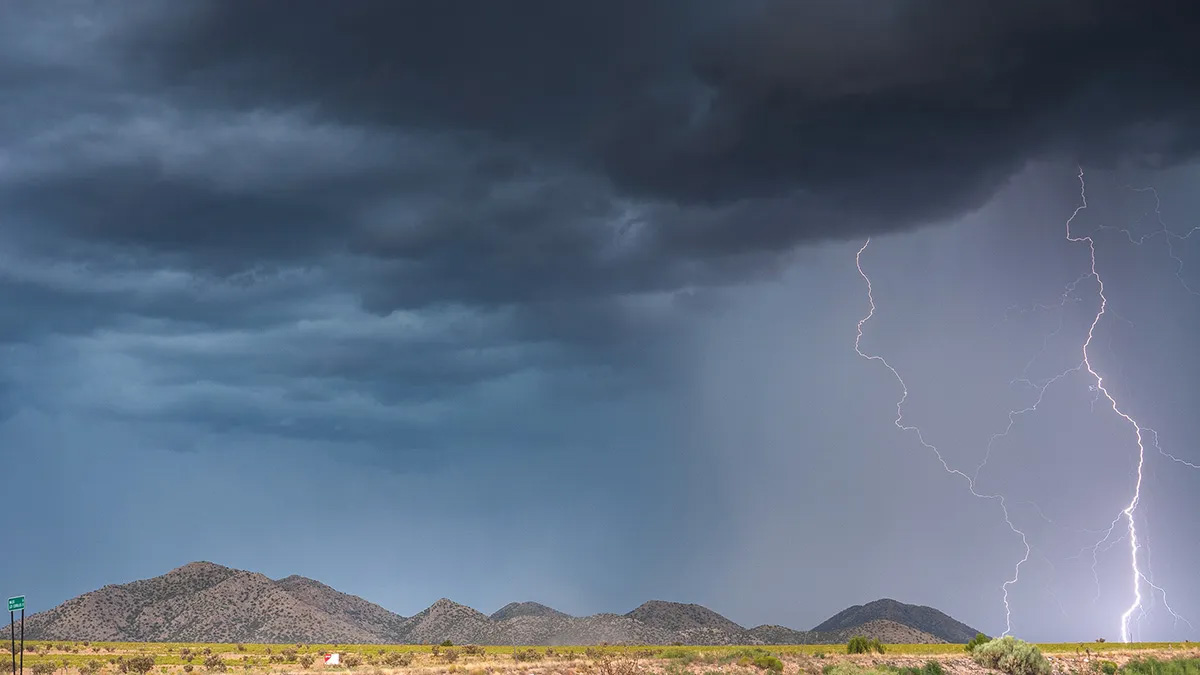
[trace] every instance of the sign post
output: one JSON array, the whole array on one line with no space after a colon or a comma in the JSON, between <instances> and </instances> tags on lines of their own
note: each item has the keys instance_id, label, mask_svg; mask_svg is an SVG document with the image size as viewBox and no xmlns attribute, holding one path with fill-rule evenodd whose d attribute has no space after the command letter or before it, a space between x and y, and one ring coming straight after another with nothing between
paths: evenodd
<instances>
[{"instance_id":1,"label":"sign post","mask_svg":"<svg viewBox=\"0 0 1200 675\"><path fill-rule=\"evenodd\" d=\"M10 633L12 648L13 670L13 675L17 675L18 670L15 623L15 612L19 610L21 614L21 633L20 672L23 675L24 627L23 624L25 616L25 595L8 598L8 608L10 612Z\"/></svg>"}]
</instances>

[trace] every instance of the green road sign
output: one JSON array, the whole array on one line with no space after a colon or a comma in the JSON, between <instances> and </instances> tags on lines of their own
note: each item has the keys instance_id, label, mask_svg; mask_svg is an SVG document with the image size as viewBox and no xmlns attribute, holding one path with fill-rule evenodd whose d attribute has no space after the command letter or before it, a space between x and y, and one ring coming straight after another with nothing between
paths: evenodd
<instances>
[{"instance_id":1,"label":"green road sign","mask_svg":"<svg viewBox=\"0 0 1200 675\"><path fill-rule=\"evenodd\" d=\"M24 610L25 606L25 596L17 596L8 599L8 609L10 612Z\"/></svg>"}]
</instances>

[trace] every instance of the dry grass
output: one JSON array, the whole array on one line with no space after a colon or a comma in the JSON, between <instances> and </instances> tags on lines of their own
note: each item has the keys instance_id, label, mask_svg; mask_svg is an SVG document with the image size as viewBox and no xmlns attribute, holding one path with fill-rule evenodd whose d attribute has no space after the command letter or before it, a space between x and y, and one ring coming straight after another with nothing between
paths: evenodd
<instances>
[{"instance_id":1,"label":"dry grass","mask_svg":"<svg viewBox=\"0 0 1200 675\"><path fill-rule=\"evenodd\" d=\"M215 656L225 664L230 675L298 675L324 673L340 675L777 675L754 665L757 657L768 653L779 658L783 666L782 675L823 675L832 666L854 666L844 671L863 670L859 675L892 667L921 667L929 659L937 660L950 675L983 675L988 672L972 662L960 645L888 645L885 654L847 655L845 645L795 645L760 647L638 646L547 647L463 646L435 650L429 645L250 645L157 643L84 643L58 641L27 643L26 665L55 664L55 675L86 675L92 661L101 665L95 675L121 675L120 660L139 655L154 656L155 665L148 675L208 675L205 660ZM1186 656L1200 659L1200 645L1193 643L1117 644L1073 643L1040 646L1053 663L1055 674L1095 675L1091 664L1107 659L1121 665L1134 659L1152 655L1163 660ZM323 654L330 651L359 657L362 663L355 668L323 666ZM315 657L310 668L301 666L305 656Z\"/></svg>"}]
</instances>

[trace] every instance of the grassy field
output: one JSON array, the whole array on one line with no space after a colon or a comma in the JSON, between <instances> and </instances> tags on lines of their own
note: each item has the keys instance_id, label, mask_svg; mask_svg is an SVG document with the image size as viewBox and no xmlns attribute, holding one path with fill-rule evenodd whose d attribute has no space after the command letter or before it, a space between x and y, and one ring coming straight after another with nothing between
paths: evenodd
<instances>
[{"instance_id":1,"label":"grassy field","mask_svg":"<svg viewBox=\"0 0 1200 675\"><path fill-rule=\"evenodd\" d=\"M27 641L24 659L27 672L91 675L119 675L125 662L143 655L154 658L149 675L215 672L273 674L334 670L323 665L323 654L335 651L354 665L335 669L361 671L369 675L403 672L424 675L459 673L466 675L634 675L638 674L685 675L847 675L836 671L844 667L912 668L934 659L950 673L986 673L970 661L962 645L938 644L887 645L885 654L847 655L845 645L717 646L635 646L613 645L554 647L390 645L164 643ZM1200 658L1200 646L1195 643L1090 643L1039 644L1056 664L1056 673L1090 675L1103 659L1123 664L1145 655L1164 660L1182 657ZM5 639L2 650L5 661L12 659Z\"/></svg>"}]
</instances>

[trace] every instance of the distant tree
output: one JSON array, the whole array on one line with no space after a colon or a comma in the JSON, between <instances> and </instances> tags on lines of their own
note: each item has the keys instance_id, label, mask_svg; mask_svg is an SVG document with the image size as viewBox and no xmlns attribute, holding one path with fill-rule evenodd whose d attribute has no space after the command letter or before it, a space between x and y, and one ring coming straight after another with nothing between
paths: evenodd
<instances>
[{"instance_id":1,"label":"distant tree","mask_svg":"<svg viewBox=\"0 0 1200 675\"><path fill-rule=\"evenodd\" d=\"M128 672L142 675L149 672L155 666L155 660L153 656L147 655L138 655L125 660Z\"/></svg>"},{"instance_id":2,"label":"distant tree","mask_svg":"<svg viewBox=\"0 0 1200 675\"><path fill-rule=\"evenodd\" d=\"M449 639L447 639L440 643L440 646L445 647L450 647L454 646L454 643Z\"/></svg>"},{"instance_id":3,"label":"distant tree","mask_svg":"<svg viewBox=\"0 0 1200 675\"><path fill-rule=\"evenodd\" d=\"M976 647L982 644L989 642L992 639L980 632L976 634L977 635L965 644L965 651L969 652L973 652Z\"/></svg>"}]
</instances>

